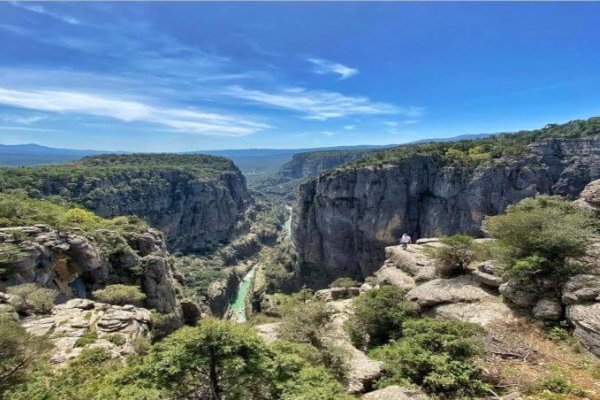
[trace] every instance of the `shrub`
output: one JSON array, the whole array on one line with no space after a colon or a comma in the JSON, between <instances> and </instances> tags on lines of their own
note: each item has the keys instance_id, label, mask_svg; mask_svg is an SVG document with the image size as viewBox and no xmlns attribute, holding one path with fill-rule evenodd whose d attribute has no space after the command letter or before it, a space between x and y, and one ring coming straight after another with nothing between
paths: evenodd
<instances>
[{"instance_id":1,"label":"shrub","mask_svg":"<svg viewBox=\"0 0 600 400\"><path fill-rule=\"evenodd\" d=\"M106 337L104 338L117 346L122 346L126 341L125 337L121 336L123 335L114 334Z\"/></svg>"},{"instance_id":2,"label":"shrub","mask_svg":"<svg viewBox=\"0 0 600 400\"><path fill-rule=\"evenodd\" d=\"M545 379L540 385L541 389L547 390L553 393L562 394L572 394L578 396L585 396L585 391L578 387L572 384L568 379L561 375L555 375Z\"/></svg>"},{"instance_id":3,"label":"shrub","mask_svg":"<svg viewBox=\"0 0 600 400\"><path fill-rule=\"evenodd\" d=\"M568 259L578 258L585 254L590 239L595 233L592 216L586 211L565 200L548 196L539 196L532 199L526 199L507 209L505 214L486 218L484 225L486 230L497 240L504 264L504 274L509 278L531 283L533 287L540 287L541 280L554 282L558 288L572 275L581 271L581 265L569 261Z\"/></svg>"},{"instance_id":4,"label":"shrub","mask_svg":"<svg viewBox=\"0 0 600 400\"><path fill-rule=\"evenodd\" d=\"M74 345L76 347L84 347L91 344L95 343L95 342L98 338L96 332L90 330L86 330L76 341Z\"/></svg>"},{"instance_id":5,"label":"shrub","mask_svg":"<svg viewBox=\"0 0 600 400\"><path fill-rule=\"evenodd\" d=\"M480 338L482 328L473 324L455 321L439 320L425 318L407 321L404 325L404 336L401 340L379 348L372 352L373 357L384 361L384 370L385 376L382 381L382 385L411 383L420 385L427 391L448 398L455 398L466 397L484 393L488 387L481 379L481 372L472 359L483 352L483 344Z\"/></svg>"},{"instance_id":6,"label":"shrub","mask_svg":"<svg viewBox=\"0 0 600 400\"><path fill-rule=\"evenodd\" d=\"M465 273L467 266L475 259L475 242L471 237L464 235L455 235L441 238L440 242L445 245L432 250L436 270L441 277L453 277Z\"/></svg>"},{"instance_id":7,"label":"shrub","mask_svg":"<svg viewBox=\"0 0 600 400\"><path fill-rule=\"evenodd\" d=\"M19 313L27 313L31 312L44 314L50 312L58 295L57 291L51 289L45 288L33 283L27 283L7 288L7 292L15 296L11 303Z\"/></svg>"},{"instance_id":8,"label":"shrub","mask_svg":"<svg viewBox=\"0 0 600 400\"><path fill-rule=\"evenodd\" d=\"M6 315L0 314L0 398L3 391L28 378L34 363L40 363L44 358L50 346L44 337L35 337L29 334L17 321Z\"/></svg>"},{"instance_id":9,"label":"shrub","mask_svg":"<svg viewBox=\"0 0 600 400\"><path fill-rule=\"evenodd\" d=\"M353 313L345 325L350 335L352 342L358 347L363 347L367 345L381 345L392 339L402 337L403 323L407 318L416 314L415 306L404 299L405 291L395 286L387 285L380 288L371 290L353 301Z\"/></svg>"},{"instance_id":10,"label":"shrub","mask_svg":"<svg viewBox=\"0 0 600 400\"><path fill-rule=\"evenodd\" d=\"M308 367L302 369L294 379L289 381L284 384L281 400L351 400L355 398L347 394L345 388L328 374L326 369L322 367Z\"/></svg>"},{"instance_id":11,"label":"shrub","mask_svg":"<svg viewBox=\"0 0 600 400\"><path fill-rule=\"evenodd\" d=\"M139 287L120 284L106 286L104 289L97 290L92 293L93 297L99 301L111 304L118 305L133 304L131 305L141 306L146 298L146 295L140 291Z\"/></svg>"},{"instance_id":12,"label":"shrub","mask_svg":"<svg viewBox=\"0 0 600 400\"><path fill-rule=\"evenodd\" d=\"M283 317L279 327L279 334L282 339L300 343L309 343L319 347L321 346L321 338L327 327L332 311L326 303L319 301L313 301L305 304L295 302L291 302L282 313Z\"/></svg>"},{"instance_id":13,"label":"shrub","mask_svg":"<svg viewBox=\"0 0 600 400\"><path fill-rule=\"evenodd\" d=\"M353 279L348 277L340 277L342 278L338 278L332 282L329 286L331 287L329 288L336 288L338 287L347 289L351 287L355 287L360 285L360 283Z\"/></svg>"}]
</instances>

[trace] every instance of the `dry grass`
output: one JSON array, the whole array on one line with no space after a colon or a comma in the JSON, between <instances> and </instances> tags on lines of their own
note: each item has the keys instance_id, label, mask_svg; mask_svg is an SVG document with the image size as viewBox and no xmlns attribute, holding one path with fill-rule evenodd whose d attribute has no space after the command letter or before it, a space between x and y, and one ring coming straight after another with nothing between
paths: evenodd
<instances>
[{"instance_id":1,"label":"dry grass","mask_svg":"<svg viewBox=\"0 0 600 400\"><path fill-rule=\"evenodd\" d=\"M485 377L497 387L506 392L522 392L525 399L600 399L600 385L599 366L590 359L578 352L573 342L569 340L557 341L550 340L547 332L540 326L523 317L515 322L498 324L488 329L488 333L485 339L487 356L481 362ZM544 388L544 382L555 377L568 386L571 393L556 394Z\"/></svg>"}]
</instances>

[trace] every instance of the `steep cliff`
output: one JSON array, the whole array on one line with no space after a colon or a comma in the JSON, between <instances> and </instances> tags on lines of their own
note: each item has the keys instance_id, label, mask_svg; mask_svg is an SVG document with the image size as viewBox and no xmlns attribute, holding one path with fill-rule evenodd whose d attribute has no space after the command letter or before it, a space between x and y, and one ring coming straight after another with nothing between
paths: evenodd
<instances>
[{"instance_id":1,"label":"steep cliff","mask_svg":"<svg viewBox=\"0 0 600 400\"><path fill-rule=\"evenodd\" d=\"M576 121L563 125L551 125L541 130L466 142L403 146L328 172L300 186L300 196L294 211L294 241L306 273L317 269L325 282L339 276L367 277L383 262L385 247L395 243L403 232L408 232L415 237L437 236L462 232L481 236L480 224L484 216L499 214L509 205L539 193L559 195L574 198L588 182L600 176L600 117L587 121Z\"/></svg>"},{"instance_id":2,"label":"steep cliff","mask_svg":"<svg viewBox=\"0 0 600 400\"><path fill-rule=\"evenodd\" d=\"M225 158L201 155L148 154L144 155L110 155L90 157L71 164L34 168L0 169L0 190L22 189L34 197L60 196L68 201L82 204L104 218L121 215L137 215L166 234L168 247L172 250L186 252L203 252L230 238L245 208L249 198L244 177L233 163Z\"/></svg>"},{"instance_id":3,"label":"steep cliff","mask_svg":"<svg viewBox=\"0 0 600 400\"><path fill-rule=\"evenodd\" d=\"M288 178L296 179L314 176L325 170L330 169L342 164L363 158L375 150L330 150L328 151L316 151L301 153L293 155L292 160L283 165L281 171L281 175Z\"/></svg>"}]
</instances>

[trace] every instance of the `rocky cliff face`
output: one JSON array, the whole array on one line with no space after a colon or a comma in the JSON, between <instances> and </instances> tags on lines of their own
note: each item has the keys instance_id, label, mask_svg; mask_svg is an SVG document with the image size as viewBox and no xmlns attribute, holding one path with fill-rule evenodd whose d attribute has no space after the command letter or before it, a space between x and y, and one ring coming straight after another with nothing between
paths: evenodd
<instances>
[{"instance_id":1,"label":"rocky cliff face","mask_svg":"<svg viewBox=\"0 0 600 400\"><path fill-rule=\"evenodd\" d=\"M167 259L167 253L161 234L152 228L141 232L130 232L122 233L106 230L101 230L90 234L75 230L67 231L59 231L44 225L7 228L0 229L0 248L3 252L4 256L0 263L3 273L0 280L0 292L12 286L27 283L33 283L55 290L59 293L58 303L73 298L88 298L92 291L103 288L107 285L120 283L139 286L146 295L146 305L162 313L171 313L180 314L180 308L176 298L177 290L172 268Z\"/></svg>"},{"instance_id":2,"label":"rocky cliff face","mask_svg":"<svg viewBox=\"0 0 600 400\"><path fill-rule=\"evenodd\" d=\"M384 261L384 248L395 243L403 232L409 232L414 238L452 234L462 232L482 236L480 228L484 216L502 213L508 205L538 194L553 194L575 198L588 182L600 177L600 139L596 137L574 139L546 139L530 144L524 156L496 159L491 166L469 167L448 166L434 156L416 155L393 165L353 167L331 171L301 186L299 199L294 210L294 241L303 264L314 266L330 279L341 276L367 277Z\"/></svg>"},{"instance_id":3,"label":"rocky cliff face","mask_svg":"<svg viewBox=\"0 0 600 400\"><path fill-rule=\"evenodd\" d=\"M136 215L166 234L168 248L173 251L190 252L202 252L211 249L221 242L229 240L242 216L249 199L245 178L230 160L217 157L198 155L122 155L92 157L73 164L0 171L0 190L15 189L25 189L31 197L44 197L58 195L70 201L81 204L103 217L126 215Z\"/></svg>"},{"instance_id":4,"label":"rocky cliff face","mask_svg":"<svg viewBox=\"0 0 600 400\"><path fill-rule=\"evenodd\" d=\"M342 164L360 159L371 153L368 151L340 151L332 150L330 151L325 151L301 153L293 155L293 159L282 166L281 175L288 178L296 179L314 176L325 170L330 169Z\"/></svg>"}]
</instances>

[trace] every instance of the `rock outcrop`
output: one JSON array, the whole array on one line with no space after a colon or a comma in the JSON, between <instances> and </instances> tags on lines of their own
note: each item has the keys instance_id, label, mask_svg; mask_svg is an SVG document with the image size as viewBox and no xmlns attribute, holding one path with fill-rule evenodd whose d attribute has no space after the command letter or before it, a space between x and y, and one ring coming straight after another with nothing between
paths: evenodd
<instances>
[{"instance_id":1,"label":"rock outcrop","mask_svg":"<svg viewBox=\"0 0 600 400\"><path fill-rule=\"evenodd\" d=\"M407 388L400 386L396 385L392 385L366 394L362 396L362 400L424 400L428 398L422 391L418 389Z\"/></svg>"},{"instance_id":2,"label":"rock outcrop","mask_svg":"<svg viewBox=\"0 0 600 400\"><path fill-rule=\"evenodd\" d=\"M221 157L198 155L137 154L133 155L106 155L85 158L72 164L38 168L23 168L17 174L37 177L29 180L7 179L0 183L0 190L13 189L23 189L34 197L60 196L69 201L81 204L103 217L130 215L138 216L164 233L170 250L185 252L200 252L209 250L223 241L228 241L234 232L249 199L245 178L231 161Z\"/></svg>"},{"instance_id":3,"label":"rock outcrop","mask_svg":"<svg viewBox=\"0 0 600 400\"><path fill-rule=\"evenodd\" d=\"M291 160L282 166L281 171L281 175L287 178L296 179L304 178L314 176L325 170L333 168L339 165L361 159L370 154L376 150L330 150L328 151L317 151L294 154Z\"/></svg>"},{"instance_id":4,"label":"rock outcrop","mask_svg":"<svg viewBox=\"0 0 600 400\"><path fill-rule=\"evenodd\" d=\"M500 214L509 205L537 194L552 194L575 198L588 182L600 176L600 139L592 136L580 138L547 139L532 142L522 156L494 160L494 164L475 167L459 167L444 163L436 156L416 155L392 164L352 166L330 171L302 185L294 212L294 241L302 263L321 268L323 274L333 279L341 276L364 277L371 275L383 262L385 256L384 247L394 244L403 232L410 232L414 238L461 233L482 236L481 225L484 216Z\"/></svg>"},{"instance_id":5,"label":"rock outcrop","mask_svg":"<svg viewBox=\"0 0 600 400\"><path fill-rule=\"evenodd\" d=\"M83 299L73 299L63 304L55 306L52 311L52 315L44 317L31 317L23 320L23 326L29 333L39 336L47 336L54 345L51 361L57 365L76 357L86 348L103 348L113 357L138 353L143 347L149 343L152 320L148 310L129 305L121 306L115 306Z\"/></svg>"},{"instance_id":6,"label":"rock outcrop","mask_svg":"<svg viewBox=\"0 0 600 400\"><path fill-rule=\"evenodd\" d=\"M146 295L146 305L162 313L179 313L179 305L176 298L177 290L172 268L167 258L168 254L160 232L151 228L146 228L141 232L120 232L103 229L91 232L85 232L75 229L64 231L55 230L46 225L6 228L0 228L0 249L10 249L12 253L10 259L3 259L0 263L5 272L0 284L0 292L9 287L25 283L34 283L47 288L55 290L59 293L58 303L74 298L87 298L91 296L92 291L103 288L108 285L120 283L139 286Z\"/></svg>"}]
</instances>

